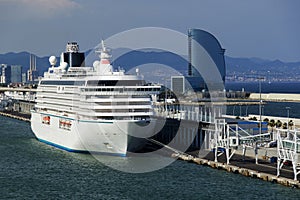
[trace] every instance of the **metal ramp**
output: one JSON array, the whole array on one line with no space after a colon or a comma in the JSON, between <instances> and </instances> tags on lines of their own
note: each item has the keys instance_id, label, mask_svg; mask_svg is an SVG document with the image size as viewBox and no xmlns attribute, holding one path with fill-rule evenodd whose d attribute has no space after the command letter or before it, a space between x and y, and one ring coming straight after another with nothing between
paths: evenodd
<instances>
[{"instance_id":1,"label":"metal ramp","mask_svg":"<svg viewBox=\"0 0 300 200\"><path fill-rule=\"evenodd\" d=\"M280 174L280 171L285 164L288 164L288 162L291 162L294 174L294 180L297 180L297 176L300 172L300 165L299 161L300 151L300 131L296 129L292 130L284 129L277 129L277 176L281 175Z\"/></svg>"},{"instance_id":2,"label":"metal ramp","mask_svg":"<svg viewBox=\"0 0 300 200\"><path fill-rule=\"evenodd\" d=\"M211 149L213 149L215 156L215 162L218 162L217 158L225 153L227 162L228 165L230 159L234 154L236 150L236 149L231 147L237 147L238 145L238 137L237 132L233 133L235 132L230 131L230 127L226 124L225 119L216 119L215 127L213 135L210 141L210 145ZM230 150L234 149L233 150L233 151Z\"/></svg>"},{"instance_id":3,"label":"metal ramp","mask_svg":"<svg viewBox=\"0 0 300 200\"><path fill-rule=\"evenodd\" d=\"M243 146L243 154L245 158L246 148L253 148L255 152L256 158L256 163L258 163L258 144L266 141L270 141L270 133L256 134L254 135L249 133L245 130L239 127L237 123L225 123L225 119L219 118L221 119L215 119L215 125L214 130L210 129L213 135L209 135L210 149L213 149L215 156L215 162L217 162L219 157L225 153L226 159L227 164L229 164L232 157L236 151L239 146Z\"/></svg>"}]
</instances>

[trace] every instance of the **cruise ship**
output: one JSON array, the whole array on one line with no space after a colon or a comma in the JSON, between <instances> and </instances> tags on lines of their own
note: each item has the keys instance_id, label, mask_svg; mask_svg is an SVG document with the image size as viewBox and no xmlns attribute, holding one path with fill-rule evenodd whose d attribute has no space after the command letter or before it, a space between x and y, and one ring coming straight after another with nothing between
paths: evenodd
<instances>
[{"instance_id":1,"label":"cruise ship","mask_svg":"<svg viewBox=\"0 0 300 200\"><path fill-rule=\"evenodd\" d=\"M122 69L115 70L110 62L111 56L110 51L102 41L100 50L98 51L100 59L95 61L91 67L85 66L85 54L79 51L79 45L75 42L71 42L67 44L66 51L61 54L59 66L56 66L56 57L52 56L49 58L50 66L48 70L39 81L36 98L36 104L31 114L31 127L37 139L42 142L72 152L94 152L115 155L126 156L128 152L133 152L141 148L145 144L146 138L152 135L155 127L156 121L153 117L153 98L158 95L161 87L159 85L147 84L144 80L138 69L132 74L128 74Z\"/></svg>"}]
</instances>

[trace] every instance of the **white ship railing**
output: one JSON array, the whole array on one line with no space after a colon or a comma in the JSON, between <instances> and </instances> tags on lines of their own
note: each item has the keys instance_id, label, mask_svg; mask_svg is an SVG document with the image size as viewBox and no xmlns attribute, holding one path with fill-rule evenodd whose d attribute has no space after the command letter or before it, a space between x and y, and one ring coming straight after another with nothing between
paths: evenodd
<instances>
[{"instance_id":1,"label":"white ship railing","mask_svg":"<svg viewBox=\"0 0 300 200\"><path fill-rule=\"evenodd\" d=\"M145 92L137 91L127 92L111 91L107 91L105 92L80 92L81 95L91 96L96 95L113 95L118 96L118 95L122 96L124 95L128 96L135 95L141 96L142 95L150 95L154 93L152 92Z\"/></svg>"},{"instance_id":2,"label":"white ship railing","mask_svg":"<svg viewBox=\"0 0 300 200\"><path fill-rule=\"evenodd\" d=\"M66 100L59 99L43 98L40 98L36 99L37 104L38 103L49 104L57 104L61 105L70 106L75 105L76 101L77 102L79 101L75 99L64 99Z\"/></svg>"},{"instance_id":3,"label":"white ship railing","mask_svg":"<svg viewBox=\"0 0 300 200\"><path fill-rule=\"evenodd\" d=\"M90 98L86 98L85 101L85 102L89 102L93 103L92 102L96 103L100 102L98 103L105 102L113 102L111 103L118 102L149 102L149 98L148 97L146 98L130 98L132 97L124 98L99 98L91 96Z\"/></svg>"},{"instance_id":4,"label":"white ship railing","mask_svg":"<svg viewBox=\"0 0 300 200\"><path fill-rule=\"evenodd\" d=\"M111 110L117 109L115 110L122 109L152 109L152 106L150 105L109 105L111 106L107 105L97 105L89 104L85 104L82 106L79 105L79 107L80 107L88 109L113 109Z\"/></svg>"},{"instance_id":5,"label":"white ship railing","mask_svg":"<svg viewBox=\"0 0 300 200\"><path fill-rule=\"evenodd\" d=\"M82 111L78 111L76 112L80 115L90 116L105 117L119 117L117 116L123 117L127 117L144 116L153 116L153 112L126 112L128 113L120 112L106 112L108 113L93 111L88 111L90 112Z\"/></svg>"},{"instance_id":6,"label":"white ship railing","mask_svg":"<svg viewBox=\"0 0 300 200\"><path fill-rule=\"evenodd\" d=\"M57 99L64 99L68 100L73 99L78 100L80 99L78 95L76 94L69 94L59 95L52 93L46 93L48 94L42 93L40 93L36 95L37 98L50 99L52 98Z\"/></svg>"},{"instance_id":7,"label":"white ship railing","mask_svg":"<svg viewBox=\"0 0 300 200\"><path fill-rule=\"evenodd\" d=\"M72 111L76 109L79 109L74 105L68 105L70 106L62 105L56 105L58 104L54 105L56 104L43 103L40 105L39 103L34 106L37 108L44 109L48 109L60 111Z\"/></svg>"}]
</instances>

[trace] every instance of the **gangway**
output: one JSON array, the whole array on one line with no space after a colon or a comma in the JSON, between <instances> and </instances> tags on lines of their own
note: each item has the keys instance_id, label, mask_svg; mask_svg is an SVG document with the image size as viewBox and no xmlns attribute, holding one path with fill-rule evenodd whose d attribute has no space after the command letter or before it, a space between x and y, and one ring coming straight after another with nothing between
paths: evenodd
<instances>
[{"instance_id":1,"label":"gangway","mask_svg":"<svg viewBox=\"0 0 300 200\"><path fill-rule=\"evenodd\" d=\"M229 126L226 124L225 119L219 118L221 119L216 119L215 128L214 132L213 137L210 142L212 144L210 145L214 151L215 157L215 162L217 162L217 158L223 154L225 153L227 162L228 165L230 159L234 154L236 150L235 148L232 153L231 151L231 147L236 147L238 144L238 136L237 132L235 133L229 131Z\"/></svg>"},{"instance_id":2,"label":"gangway","mask_svg":"<svg viewBox=\"0 0 300 200\"><path fill-rule=\"evenodd\" d=\"M211 136L209 136L210 140L210 148L213 149L215 156L215 162L218 162L218 157L225 153L226 159L227 164L229 164L232 157L238 148L239 146L243 146L243 155L245 158L246 148L248 147L253 148L255 152L256 158L256 163L258 163L258 144L270 140L270 133L252 134L249 133L245 130L238 126L238 123L232 123L226 122L224 118L215 118L215 125L214 130L210 130L214 134Z\"/></svg>"},{"instance_id":3,"label":"gangway","mask_svg":"<svg viewBox=\"0 0 300 200\"><path fill-rule=\"evenodd\" d=\"M300 151L300 131L296 129L292 130L284 129L277 129L277 176L281 175L280 174L280 171L284 165L288 162L291 162L292 164L294 175L294 180L297 180L297 176L300 172L300 165L299 161Z\"/></svg>"}]
</instances>

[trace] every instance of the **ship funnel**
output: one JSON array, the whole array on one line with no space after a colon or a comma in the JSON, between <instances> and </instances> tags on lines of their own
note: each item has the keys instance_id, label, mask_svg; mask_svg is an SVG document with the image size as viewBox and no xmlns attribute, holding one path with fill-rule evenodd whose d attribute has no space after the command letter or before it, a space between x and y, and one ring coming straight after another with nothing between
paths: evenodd
<instances>
[{"instance_id":1,"label":"ship funnel","mask_svg":"<svg viewBox=\"0 0 300 200\"><path fill-rule=\"evenodd\" d=\"M70 67L80 67L85 65L84 60L85 62L85 57L84 53L79 52L79 45L76 43L78 42L68 42L66 46L66 52L63 53L61 57L61 63L66 62L69 66Z\"/></svg>"}]
</instances>

